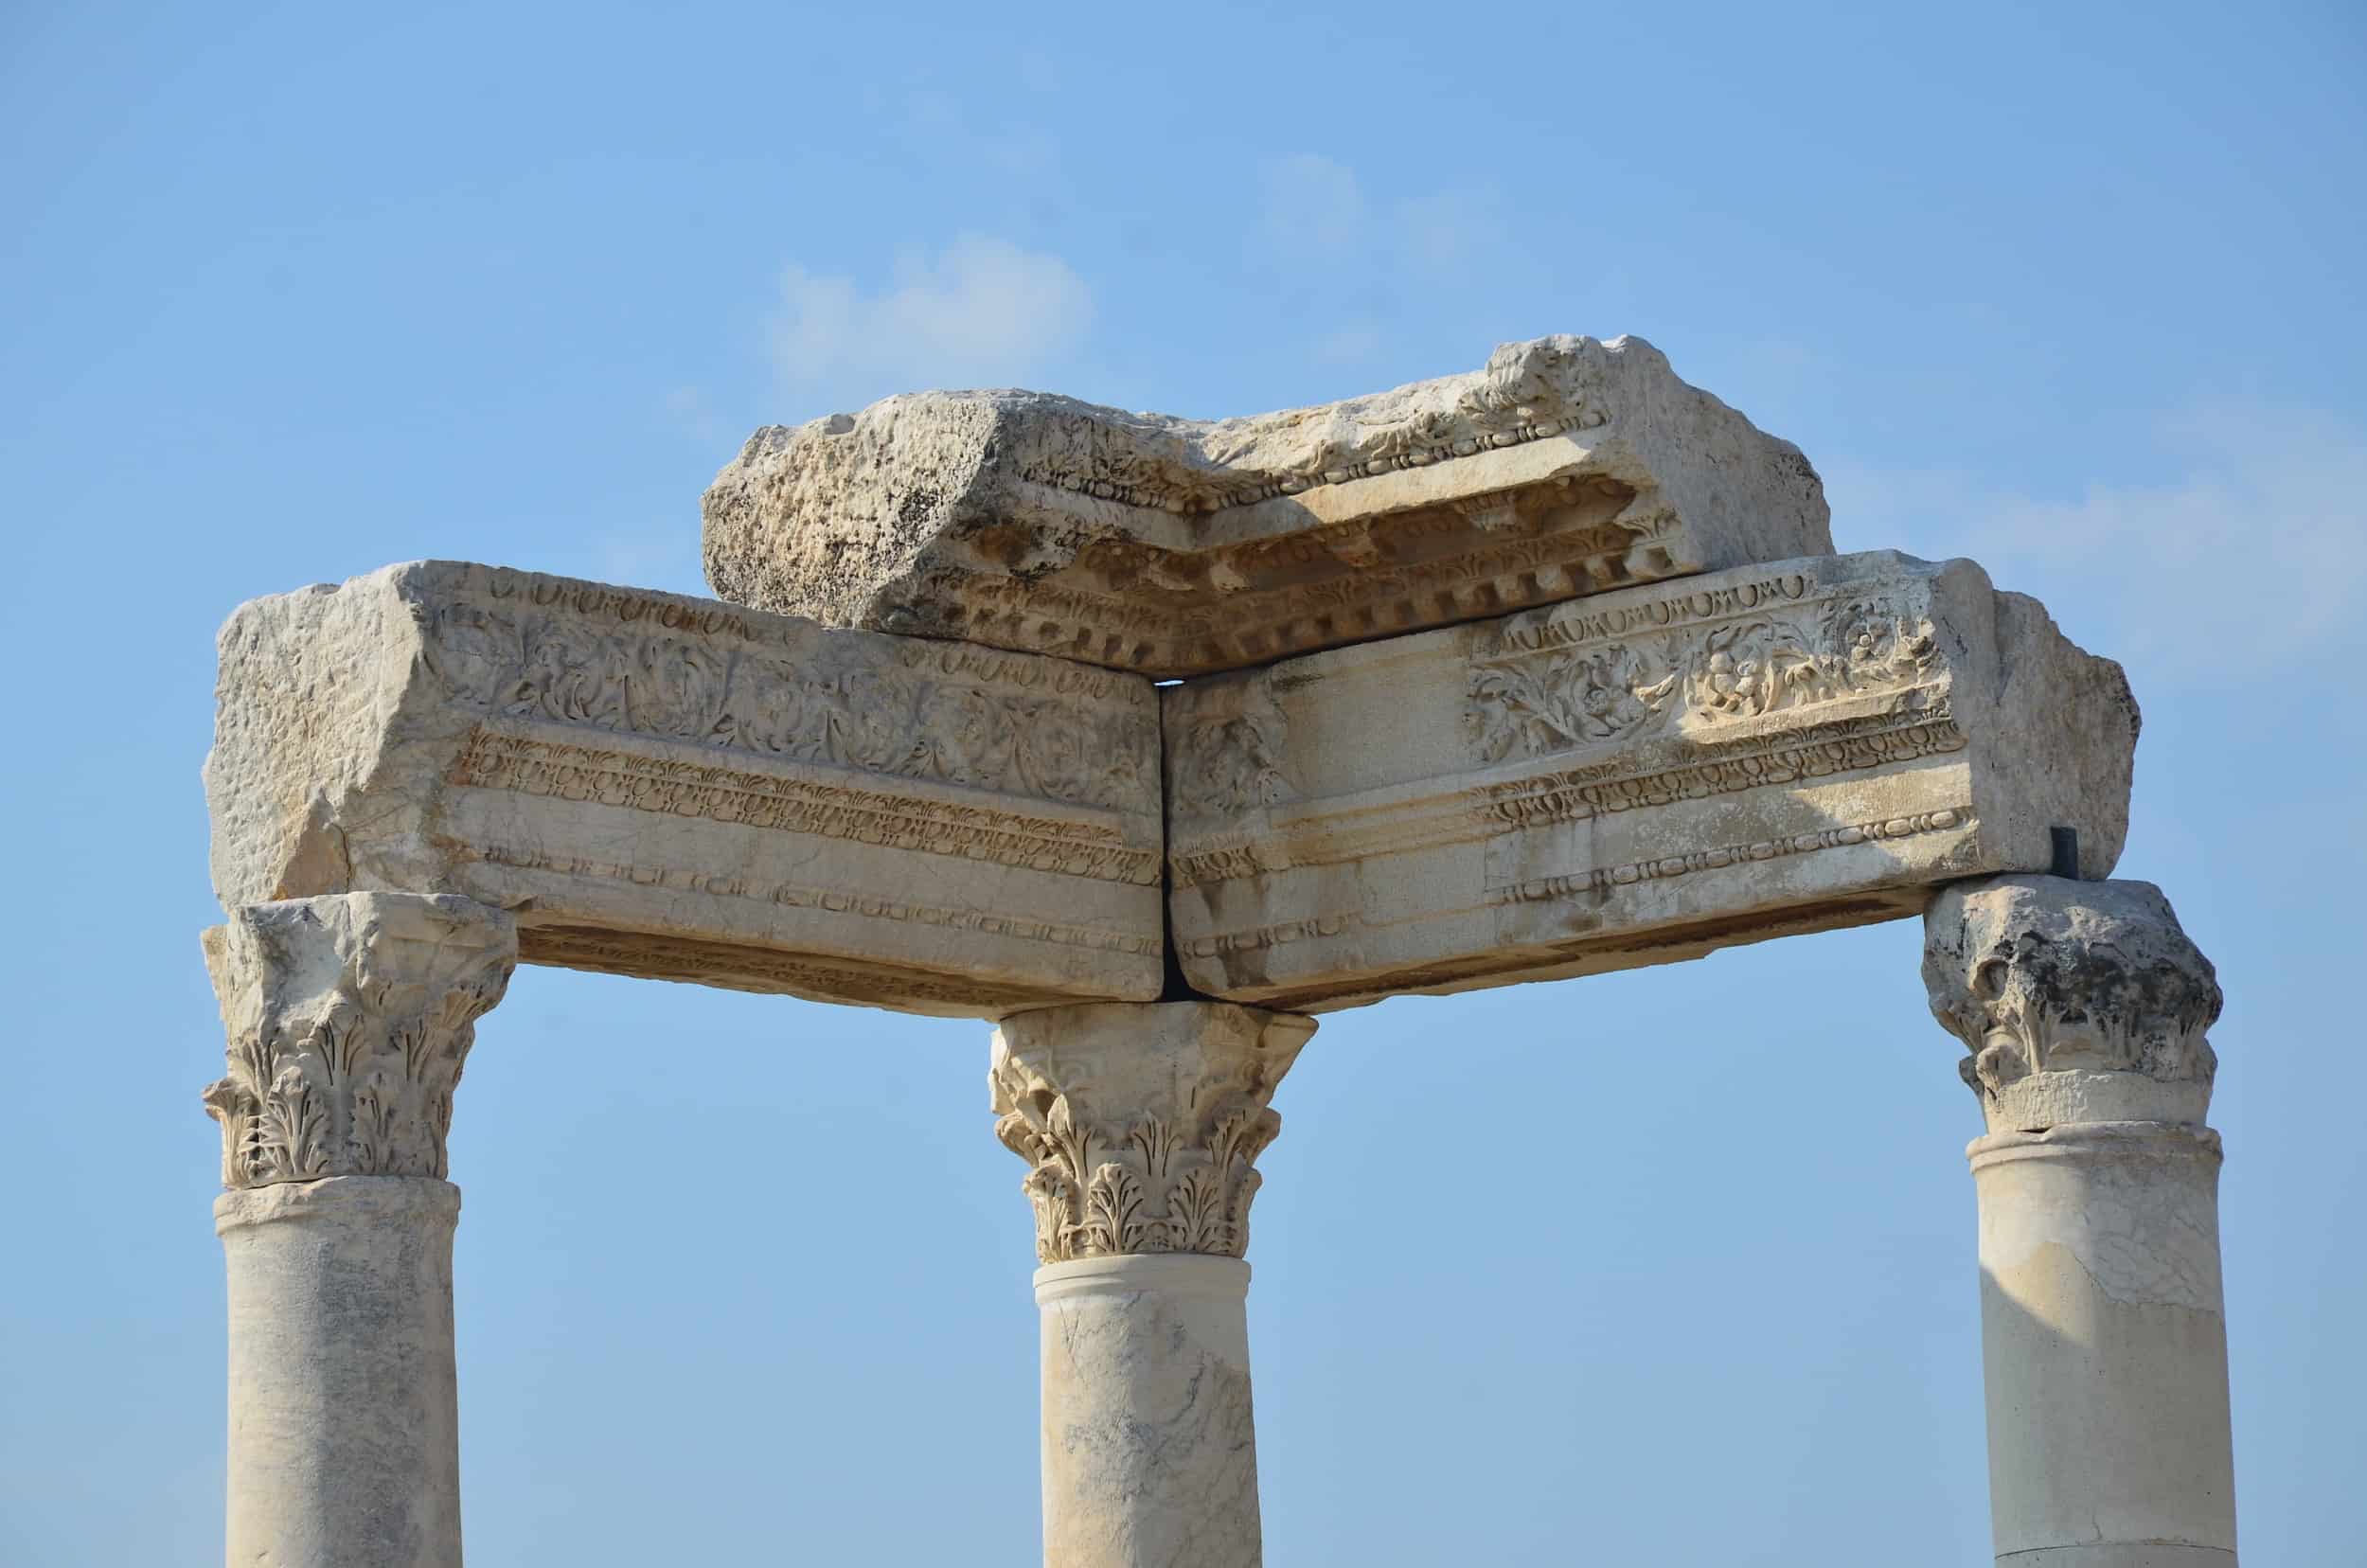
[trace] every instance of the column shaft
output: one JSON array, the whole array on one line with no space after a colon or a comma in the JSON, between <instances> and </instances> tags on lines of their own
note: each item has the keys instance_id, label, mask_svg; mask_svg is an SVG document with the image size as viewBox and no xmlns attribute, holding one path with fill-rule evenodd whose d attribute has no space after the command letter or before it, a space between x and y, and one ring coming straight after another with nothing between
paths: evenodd
<instances>
[{"instance_id":1,"label":"column shaft","mask_svg":"<svg viewBox=\"0 0 2367 1568\"><path fill-rule=\"evenodd\" d=\"M1041 1318L1044 1556L1048 1568L1253 1568L1260 1561L1260 1523L1246 1320L1249 1264L1235 1258L1181 1255L1095 1258L1043 1267L1035 1277Z\"/></svg>"},{"instance_id":2,"label":"column shaft","mask_svg":"<svg viewBox=\"0 0 2367 1568\"><path fill-rule=\"evenodd\" d=\"M233 1564L301 1564L308 1568L457 1568L462 1561L452 1294L452 1246L460 1191L433 1178L357 1176L255 1187L224 1194L214 1205L228 1272L229 1397L226 1560Z\"/></svg>"},{"instance_id":3,"label":"column shaft","mask_svg":"<svg viewBox=\"0 0 2367 1568\"><path fill-rule=\"evenodd\" d=\"M2020 1568L2226 1568L2234 1561L2233 1463L2216 1206L2219 1139L2207 1130L2146 1123L2096 1123L1982 1138L1968 1151L1980 1199L1980 1258L1993 1526L1999 1563Z\"/></svg>"},{"instance_id":4,"label":"column shaft","mask_svg":"<svg viewBox=\"0 0 2367 1568\"><path fill-rule=\"evenodd\" d=\"M231 1568L461 1568L452 1261L460 1191L444 1178L452 1102L478 1017L500 1000L516 958L515 928L508 915L455 898L367 893L240 906L206 936L206 953L228 1037L227 1076L205 1092L206 1108L222 1125L224 1192L214 1207L227 1274L229 1350L226 1559Z\"/></svg>"},{"instance_id":5,"label":"column shaft","mask_svg":"<svg viewBox=\"0 0 2367 1568\"><path fill-rule=\"evenodd\" d=\"M1080 1005L1006 1018L995 1037L989 1078L999 1139L1030 1164L1023 1187L1035 1210L1038 1237L1044 1560L1048 1568L1259 1568L1261 1534L1246 1324L1248 1212L1260 1179L1253 1164L1280 1130L1270 1097L1315 1026L1311 1019L1223 1004Z\"/></svg>"},{"instance_id":6,"label":"column shaft","mask_svg":"<svg viewBox=\"0 0 2367 1568\"><path fill-rule=\"evenodd\" d=\"M1981 1098L1989 1131L1967 1149L1978 1195L1983 1343L1994 1551L2000 1568L2236 1568L2234 1498L2217 1204L2220 1138L2202 1123L2217 1061L2205 1034L2221 1008L2215 974L2153 886L2018 876L1949 887L1928 912L1925 973L1935 1016L1971 1050L1960 1071Z\"/></svg>"}]
</instances>

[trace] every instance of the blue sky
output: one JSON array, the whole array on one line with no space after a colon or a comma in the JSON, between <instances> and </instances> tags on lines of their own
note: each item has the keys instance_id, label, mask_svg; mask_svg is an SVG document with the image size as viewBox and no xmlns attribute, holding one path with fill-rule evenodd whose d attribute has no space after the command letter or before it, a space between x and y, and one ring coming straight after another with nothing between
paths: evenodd
<instances>
[{"instance_id":1,"label":"blue sky","mask_svg":"<svg viewBox=\"0 0 2367 1568\"><path fill-rule=\"evenodd\" d=\"M24 881L0 912L13 1018L15 1268L0 1301L0 1560L31 1565L205 1564L219 1558L223 1334L214 1132L196 1099L222 1059L195 934L213 919L197 769L209 738L213 630L239 600L416 557L454 556L698 592L697 495L747 433L926 384L1017 383L1208 418L1328 399L1477 365L1500 339L1631 331L1819 463L1842 547L1972 555L2128 668L2146 715L2125 875L2161 882L2228 987L2219 1095L2241 1529L2251 1561L2337 1568L2360 1557L2367 1077L2357 1004L2367 647L2367 22L2345 5L1518 8L132 7L20 0L0 14L0 454L19 669L5 793ZM1967 1096L1922 999L1913 922L1753 948L1674 968L1335 1014L1287 1083L1257 1214L1252 1312L1269 1559L1281 1565L1986 1563ZM481 1027L454 1130L466 1516L477 1563L830 1562L1025 1564L1037 1559L1029 1213L986 1109L986 1027L537 970Z\"/></svg>"}]
</instances>

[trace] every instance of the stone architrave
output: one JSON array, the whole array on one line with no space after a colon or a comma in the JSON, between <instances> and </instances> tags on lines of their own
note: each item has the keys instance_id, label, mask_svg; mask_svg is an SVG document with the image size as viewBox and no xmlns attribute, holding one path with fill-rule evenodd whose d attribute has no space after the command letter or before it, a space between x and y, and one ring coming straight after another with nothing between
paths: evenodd
<instances>
[{"instance_id":1,"label":"stone architrave","mask_svg":"<svg viewBox=\"0 0 2367 1568\"><path fill-rule=\"evenodd\" d=\"M215 887L226 906L351 890L453 893L516 913L525 960L965 1017L1084 999L1157 997L1163 979L1156 699L1145 679L1025 654L836 630L724 604L472 564L425 561L246 604L222 630L216 741L206 766Z\"/></svg>"},{"instance_id":2,"label":"stone architrave","mask_svg":"<svg viewBox=\"0 0 2367 1568\"><path fill-rule=\"evenodd\" d=\"M518 956L511 917L460 898L359 893L236 907L205 943L226 1033L227 1076L205 1093L206 1109L222 1126L224 1191L214 1205L227 1273L229 1365L225 1561L329 1568L459 1568L462 1559L451 1261L460 1191L444 1178L453 1100L478 1018L500 1000Z\"/></svg>"},{"instance_id":3,"label":"stone architrave","mask_svg":"<svg viewBox=\"0 0 2367 1568\"><path fill-rule=\"evenodd\" d=\"M2049 868L2057 827L2075 829L2082 874L2109 873L2124 838L2137 712L2119 666L2077 650L2032 598L1995 591L1979 566L1879 553L1787 561L1609 594L1538 612L1325 653L1165 688L1172 936L1186 980L1202 994L1308 1012L1423 992L1608 971L1700 955L1722 945L1919 914L1933 884L1990 871Z\"/></svg>"},{"instance_id":4,"label":"stone architrave","mask_svg":"<svg viewBox=\"0 0 2367 1568\"><path fill-rule=\"evenodd\" d=\"M1246 1318L1248 1212L1259 1180L1253 1163L1280 1131L1270 1098L1315 1028L1314 1020L1217 1003L1075 1006L1023 1013L1005 1019L992 1042L989 1080L998 1138L1030 1167L1022 1185L1035 1210L1040 1315L1044 1562L1054 1568L1257 1568L1261 1540Z\"/></svg>"},{"instance_id":5,"label":"stone architrave","mask_svg":"<svg viewBox=\"0 0 2367 1568\"><path fill-rule=\"evenodd\" d=\"M1980 1097L1989 1132L1967 1149L1977 1190L1991 1506L1996 1561L2013 1568L2236 1568L2230 1400L2217 1204L2220 1138L2204 1124L2217 1060L2206 1036L2222 1005L2214 969L2184 934L2162 892L2148 883L2010 876L1944 889L1927 916L1924 973L1934 1016L1967 1049L1959 1070Z\"/></svg>"},{"instance_id":6,"label":"stone architrave","mask_svg":"<svg viewBox=\"0 0 2367 1568\"><path fill-rule=\"evenodd\" d=\"M1803 454L1672 373L1664 355L1641 340L1557 336L1499 347L1484 369L1328 405L1212 422L1125 412L1032 392L928 392L890 398L855 414L758 431L709 489L703 503L707 580L721 597L836 624L1037 651L1163 678L1196 675L1528 608L1642 581L1832 549L1821 482Z\"/></svg>"}]
</instances>

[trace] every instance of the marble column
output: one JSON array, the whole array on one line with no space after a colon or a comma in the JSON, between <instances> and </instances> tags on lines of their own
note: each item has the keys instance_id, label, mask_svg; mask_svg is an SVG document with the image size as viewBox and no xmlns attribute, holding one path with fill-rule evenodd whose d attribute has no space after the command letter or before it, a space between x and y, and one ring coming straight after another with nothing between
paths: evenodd
<instances>
[{"instance_id":1,"label":"marble column","mask_svg":"<svg viewBox=\"0 0 2367 1568\"><path fill-rule=\"evenodd\" d=\"M477 1018L499 1001L517 957L509 916L458 898L358 893L240 906L204 943L228 1040L228 1074L204 1096L222 1130L224 1194L214 1204L228 1274L229 1366L226 1562L323 1568L456 1568L461 1562L451 1259L460 1191L444 1178L452 1100Z\"/></svg>"},{"instance_id":2,"label":"marble column","mask_svg":"<svg viewBox=\"0 0 2367 1568\"><path fill-rule=\"evenodd\" d=\"M1260 1179L1253 1162L1280 1131L1269 1099L1315 1027L1313 1019L1232 1005L1195 1002L1075 1006L1018 1014L1004 1021L994 1039L989 1078L999 1138L1031 1167L1023 1185L1035 1209L1041 1321L1043 1527L1046 1568L1255 1568L1262 1558L1246 1320L1248 1208Z\"/></svg>"},{"instance_id":3,"label":"marble column","mask_svg":"<svg viewBox=\"0 0 2367 1568\"><path fill-rule=\"evenodd\" d=\"M2216 1060L2205 1037L2222 1004L2213 968L2183 933L2161 891L2146 883L2008 876L1945 888L1929 910L1924 971L1934 1016L1969 1049L1962 1073L1981 1098L1989 1132L1967 1149L1977 1187L1993 1539L1997 1562L2016 1568L2233 1568L2236 1561L2232 1448L2216 1200L2221 1141L2204 1123Z\"/></svg>"}]
</instances>

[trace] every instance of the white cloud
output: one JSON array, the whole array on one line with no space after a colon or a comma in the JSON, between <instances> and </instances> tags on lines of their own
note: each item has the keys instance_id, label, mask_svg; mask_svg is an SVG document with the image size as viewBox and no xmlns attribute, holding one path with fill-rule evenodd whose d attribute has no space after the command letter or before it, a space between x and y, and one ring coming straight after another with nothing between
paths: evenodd
<instances>
[{"instance_id":1,"label":"white cloud","mask_svg":"<svg viewBox=\"0 0 2367 1568\"><path fill-rule=\"evenodd\" d=\"M1394 205L1394 240L1405 263L1415 271L1433 277L1450 276L1467 267L1483 262L1504 248L1507 231L1494 192L1476 189L1452 189L1400 200Z\"/></svg>"},{"instance_id":2,"label":"white cloud","mask_svg":"<svg viewBox=\"0 0 2367 1568\"><path fill-rule=\"evenodd\" d=\"M792 265L781 280L781 307L772 325L773 347L781 372L792 383L859 402L890 391L927 387L1014 384L1029 380L1058 362L1081 340L1095 314L1090 289L1064 259L988 236L966 234L934 258L913 254L899 259L888 286L868 294L846 276L818 276Z\"/></svg>"},{"instance_id":3,"label":"white cloud","mask_svg":"<svg viewBox=\"0 0 2367 1568\"><path fill-rule=\"evenodd\" d=\"M1963 555L1981 561L2000 584L2044 598L2072 634L2102 651L2209 684L2252 679L2262 658L2288 657L2359 634L2356 602L2367 588L2367 430L2328 412L2249 403L2197 409L2162 423L2166 475L2155 484L2089 487L2073 498L2034 495L1962 473L1886 471L1843 462L1824 468L1843 548L1893 546L1933 557Z\"/></svg>"},{"instance_id":4,"label":"white cloud","mask_svg":"<svg viewBox=\"0 0 2367 1568\"><path fill-rule=\"evenodd\" d=\"M1299 153L1268 160L1260 169L1262 226L1267 241L1283 258L1300 260L1334 256L1354 248L1361 238L1365 217L1364 203L1355 172L1344 165L1320 153Z\"/></svg>"},{"instance_id":5,"label":"white cloud","mask_svg":"<svg viewBox=\"0 0 2367 1568\"><path fill-rule=\"evenodd\" d=\"M1453 187L1412 194L1366 188L1356 169L1325 153L1300 152L1265 160L1258 169L1258 219L1250 240L1252 253L1269 266L1364 315L1330 323L1310 322L1315 355L1338 363L1371 358L1377 347L1370 316L1428 294L1443 280L1466 279L1478 268L1500 269L1517 255L1496 191L1484 187Z\"/></svg>"},{"instance_id":6,"label":"white cloud","mask_svg":"<svg viewBox=\"0 0 2367 1568\"><path fill-rule=\"evenodd\" d=\"M1375 358L1382 347L1381 335L1378 327L1369 322L1358 321L1349 323L1323 336L1314 346L1317 357L1333 364L1356 364Z\"/></svg>"},{"instance_id":7,"label":"white cloud","mask_svg":"<svg viewBox=\"0 0 2367 1568\"><path fill-rule=\"evenodd\" d=\"M685 435L703 447L714 448L732 437L733 428L710 404L703 390L696 386L685 385L672 388L664 398L664 410L669 420Z\"/></svg>"}]
</instances>

